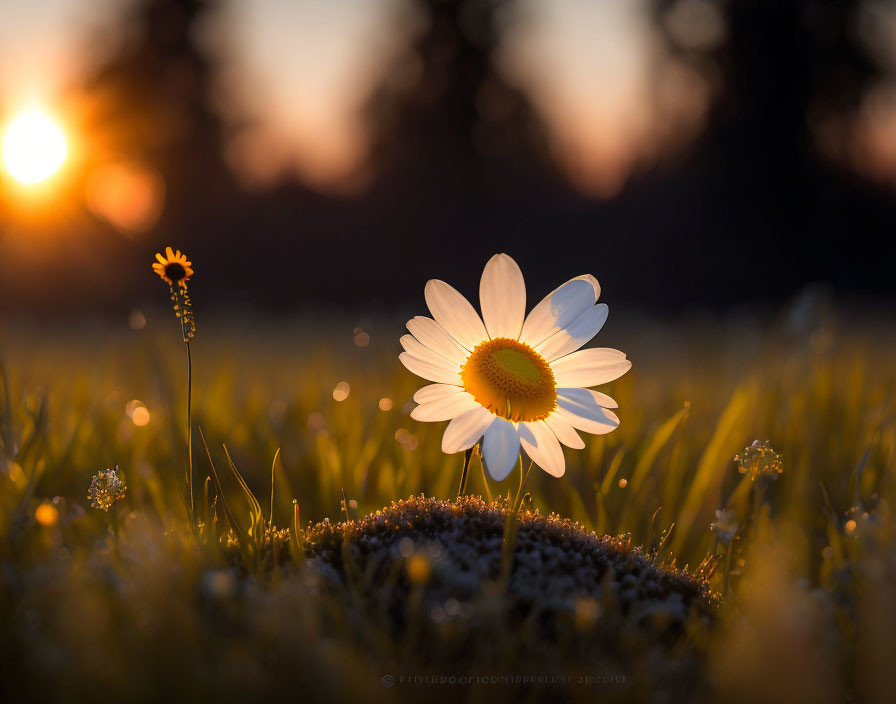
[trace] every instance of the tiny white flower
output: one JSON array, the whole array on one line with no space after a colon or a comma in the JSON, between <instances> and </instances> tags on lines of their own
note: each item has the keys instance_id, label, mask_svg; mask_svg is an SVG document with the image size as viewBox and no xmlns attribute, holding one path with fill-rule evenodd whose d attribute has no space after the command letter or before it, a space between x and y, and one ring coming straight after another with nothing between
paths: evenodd
<instances>
[{"instance_id":1,"label":"tiny white flower","mask_svg":"<svg viewBox=\"0 0 896 704\"><path fill-rule=\"evenodd\" d=\"M593 275L578 276L556 289L525 315L526 293L523 276L516 262L506 254L497 254L486 264L480 283L481 318L467 299L444 281L430 279L425 288L425 299L433 318L418 316L406 324L411 334L402 336L400 361L413 373L435 383L421 388L413 398L419 404L410 415L418 421L450 421L441 441L444 453L456 453L470 448L482 439L482 455L490 475L499 482L509 475L522 448L535 464L558 478L566 472L561 443L576 450L585 447L576 430L594 434L605 434L618 427L619 419L610 409L618 406L608 395L586 388L616 380L632 367L625 354L609 347L579 350L599 332L608 317L608 305L596 303L601 289Z\"/></svg>"},{"instance_id":2,"label":"tiny white flower","mask_svg":"<svg viewBox=\"0 0 896 704\"><path fill-rule=\"evenodd\" d=\"M737 515L735 509L716 509L715 514L717 520L710 525L711 530L716 533L719 541L724 544L728 544L737 534L739 527L739 523L735 520Z\"/></svg>"}]
</instances>

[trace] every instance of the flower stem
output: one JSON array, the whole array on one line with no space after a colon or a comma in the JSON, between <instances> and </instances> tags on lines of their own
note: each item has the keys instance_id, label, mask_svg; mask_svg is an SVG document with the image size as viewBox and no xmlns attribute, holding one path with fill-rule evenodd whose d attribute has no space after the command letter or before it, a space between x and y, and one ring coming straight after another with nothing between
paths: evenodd
<instances>
[{"instance_id":1,"label":"flower stem","mask_svg":"<svg viewBox=\"0 0 896 704\"><path fill-rule=\"evenodd\" d=\"M524 490L533 466L531 459L528 468L524 475L522 469L522 454L520 457L520 483L518 491L514 499L512 510L514 515L518 512L521 505L524 494Z\"/></svg>"},{"instance_id":2,"label":"flower stem","mask_svg":"<svg viewBox=\"0 0 896 704\"><path fill-rule=\"evenodd\" d=\"M504 528L502 546L499 583L505 588L507 587L512 569L513 557L517 539L518 525L517 517L520 498L532 466L532 461L524 476L522 466L523 466L522 453L520 453L519 459L521 480L519 489L512 505L507 508L505 512Z\"/></svg>"},{"instance_id":3,"label":"flower stem","mask_svg":"<svg viewBox=\"0 0 896 704\"><path fill-rule=\"evenodd\" d=\"M188 432L187 436L188 466L187 486L189 494L190 506L190 519L195 525L195 515L193 489L193 469L192 446L192 365L190 343L186 340L185 344L187 360L187 420Z\"/></svg>"},{"instance_id":4,"label":"flower stem","mask_svg":"<svg viewBox=\"0 0 896 704\"><path fill-rule=\"evenodd\" d=\"M4 388L5 410L3 417L3 447L6 457L12 459L14 452L11 429L12 427L12 416L9 387L9 382L5 367L0 361L0 378L2 378Z\"/></svg>"},{"instance_id":5,"label":"flower stem","mask_svg":"<svg viewBox=\"0 0 896 704\"><path fill-rule=\"evenodd\" d=\"M727 598L730 580L730 574L733 550L733 540L729 542L725 561L722 595Z\"/></svg>"},{"instance_id":6,"label":"flower stem","mask_svg":"<svg viewBox=\"0 0 896 704\"><path fill-rule=\"evenodd\" d=\"M471 447L465 451L461 478L457 497L460 498L464 493L468 475L469 464L473 453L473 448Z\"/></svg>"},{"instance_id":7,"label":"flower stem","mask_svg":"<svg viewBox=\"0 0 896 704\"><path fill-rule=\"evenodd\" d=\"M477 453L477 458L478 458L481 471L482 475L483 483L488 501L491 502L493 499L488 482L484 463L482 459L481 453Z\"/></svg>"}]
</instances>

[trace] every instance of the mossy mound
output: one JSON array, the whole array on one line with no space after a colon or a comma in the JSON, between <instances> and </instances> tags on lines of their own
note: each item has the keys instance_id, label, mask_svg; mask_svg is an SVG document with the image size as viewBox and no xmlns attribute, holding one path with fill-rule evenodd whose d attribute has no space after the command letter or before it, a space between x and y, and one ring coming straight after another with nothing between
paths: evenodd
<instances>
[{"instance_id":1,"label":"mossy mound","mask_svg":"<svg viewBox=\"0 0 896 704\"><path fill-rule=\"evenodd\" d=\"M459 658L473 664L502 661L512 664L530 661L544 667L553 662L569 667L602 667L601 672L632 674L633 670L651 669L650 677L680 679L698 661L717 603L707 584L680 570L664 569L623 537L599 536L566 519L527 511L519 517L511 564L503 554L506 515L504 504L467 496L453 502L421 497L404 500L353 522L312 526L304 533L307 565L323 589L343 600L362 622L404 642L416 661L426 663L456 663Z\"/></svg>"}]
</instances>

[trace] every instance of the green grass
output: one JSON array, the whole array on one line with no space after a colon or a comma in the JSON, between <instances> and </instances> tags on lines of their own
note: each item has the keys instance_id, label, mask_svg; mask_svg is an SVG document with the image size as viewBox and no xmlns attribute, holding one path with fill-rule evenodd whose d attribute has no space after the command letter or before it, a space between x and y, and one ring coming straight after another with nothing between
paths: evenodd
<instances>
[{"instance_id":1,"label":"green grass","mask_svg":"<svg viewBox=\"0 0 896 704\"><path fill-rule=\"evenodd\" d=\"M708 697L841 700L892 696L888 657L896 643L896 542L892 517L896 440L896 337L886 317L823 316L795 322L789 316L760 323L750 317L662 322L614 314L597 344L623 349L635 365L629 374L604 389L619 402L620 428L605 437L587 437L585 451L567 451L567 475L559 481L534 468L527 485L535 508L568 517L599 533L630 534L633 542L649 547L674 523L662 556L694 568L710 553L721 556L711 587L729 593L710 639L700 692ZM185 358L171 311L157 311L142 331L82 325L42 331L12 320L0 325L0 440L0 537L2 541L2 680L25 695L81 700L114 692L137 700L234 698L262 693L360 698L408 661L398 644L353 621L352 612L313 595L301 576L286 577L258 562L245 579L228 570L225 556L194 538L185 511L186 441ZM439 443L445 424L421 424L409 418L411 395L422 383L398 363L400 320L360 323L371 339L365 348L353 344L354 319L206 320L198 310L199 331L193 345L195 427L201 428L234 518L243 531L271 520L271 468L274 472L273 524L291 529L297 504L301 522L344 519L343 490L353 519L409 495L455 496L463 457L442 455ZM732 457L755 439L768 440L783 456L784 472L762 495L737 469ZM89 507L86 494L94 473L119 464L128 495L107 514ZM508 687L413 685L416 696L483 699L507 696ZM214 494L211 466L197 431L194 435L195 500L201 521L206 515L205 491ZM726 505L735 508L743 528L729 559L708 527ZM627 673L645 686L623 690L570 685L563 690L574 700L617 695L637 699L649 694L649 671ZM151 420L138 428L124 410L133 398L145 404ZM47 501L59 512L55 525L39 525L34 514ZM466 492L484 495L483 478L474 460ZM514 473L489 491L513 497L520 479ZM258 504L247 501L223 449L224 445ZM343 380L351 389L345 401L335 401L332 390ZM218 533L225 531L223 501L217 502ZM392 400L392 410L380 410L380 398Z\"/></svg>"}]
</instances>

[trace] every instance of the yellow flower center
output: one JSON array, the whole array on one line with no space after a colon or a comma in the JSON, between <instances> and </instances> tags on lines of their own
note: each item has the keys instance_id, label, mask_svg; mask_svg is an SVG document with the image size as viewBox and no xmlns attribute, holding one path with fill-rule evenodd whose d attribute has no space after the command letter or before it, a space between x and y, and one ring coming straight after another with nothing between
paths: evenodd
<instances>
[{"instance_id":1,"label":"yellow flower center","mask_svg":"<svg viewBox=\"0 0 896 704\"><path fill-rule=\"evenodd\" d=\"M478 403L497 415L517 422L534 421L547 417L553 409L556 401L556 385L552 371L546 360L527 345L508 338L497 338L477 345L462 369L461 375L465 390L472 394Z\"/></svg>"}]
</instances>

